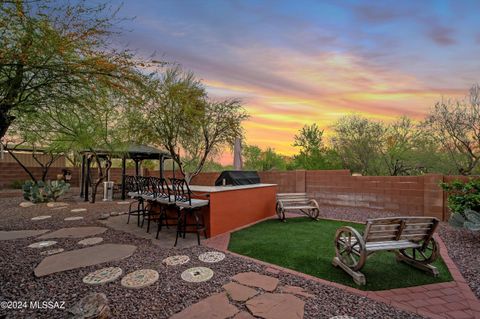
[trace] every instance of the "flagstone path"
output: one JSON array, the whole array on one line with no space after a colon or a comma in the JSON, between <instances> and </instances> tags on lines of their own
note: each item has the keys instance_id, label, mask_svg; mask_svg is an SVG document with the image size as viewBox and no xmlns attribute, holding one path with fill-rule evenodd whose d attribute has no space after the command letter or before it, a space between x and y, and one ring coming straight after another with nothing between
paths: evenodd
<instances>
[{"instance_id":1,"label":"flagstone path","mask_svg":"<svg viewBox=\"0 0 480 319\"><path fill-rule=\"evenodd\" d=\"M12 240L26 238L41 235L49 231L50 230L17 230L13 231L0 231L0 240Z\"/></svg>"},{"instance_id":2,"label":"flagstone path","mask_svg":"<svg viewBox=\"0 0 480 319\"><path fill-rule=\"evenodd\" d=\"M43 239L56 238L80 238L87 237L100 234L105 232L108 229L104 227L72 227L70 228L63 228L58 230L51 233L45 234L37 238Z\"/></svg>"},{"instance_id":3,"label":"flagstone path","mask_svg":"<svg viewBox=\"0 0 480 319\"><path fill-rule=\"evenodd\" d=\"M55 273L78 268L95 265L111 261L122 259L131 256L136 249L136 246L131 245L111 244L104 244L65 252L49 256L43 259L40 263L34 270L35 276L40 277Z\"/></svg>"}]
</instances>

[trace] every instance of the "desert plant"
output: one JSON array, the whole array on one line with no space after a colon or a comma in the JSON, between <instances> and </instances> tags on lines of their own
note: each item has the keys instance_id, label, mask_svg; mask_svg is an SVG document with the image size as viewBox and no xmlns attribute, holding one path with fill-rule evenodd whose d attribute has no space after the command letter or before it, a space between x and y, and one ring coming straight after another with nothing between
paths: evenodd
<instances>
[{"instance_id":1,"label":"desert plant","mask_svg":"<svg viewBox=\"0 0 480 319\"><path fill-rule=\"evenodd\" d=\"M46 195L45 197L44 188L45 184L41 181L35 182L31 180L27 181L26 181L22 187L24 199L30 201L34 203L40 203L48 201L48 197Z\"/></svg>"},{"instance_id":2,"label":"desert plant","mask_svg":"<svg viewBox=\"0 0 480 319\"><path fill-rule=\"evenodd\" d=\"M449 221L450 224L455 227L463 227L468 229L472 231L480 231L480 213L469 209L462 214L452 214L452 215Z\"/></svg>"},{"instance_id":3,"label":"desert plant","mask_svg":"<svg viewBox=\"0 0 480 319\"><path fill-rule=\"evenodd\" d=\"M449 193L447 200L449 209L452 213L449 222L453 227L463 227L475 231L480 231L480 179L471 179L466 182L456 180L450 183L442 183L440 186Z\"/></svg>"},{"instance_id":4,"label":"desert plant","mask_svg":"<svg viewBox=\"0 0 480 319\"><path fill-rule=\"evenodd\" d=\"M69 189L71 185L62 180L58 181L50 181L44 182L40 181L36 182L30 180L26 182L22 187L23 191L23 196L25 200L28 200L34 203L40 203L47 202L51 200L55 201Z\"/></svg>"},{"instance_id":5,"label":"desert plant","mask_svg":"<svg viewBox=\"0 0 480 319\"><path fill-rule=\"evenodd\" d=\"M45 189L44 187L45 194L48 200L52 200L56 202L59 197L69 190L70 186L70 184L62 180L57 180L53 181L48 181L45 185Z\"/></svg>"},{"instance_id":6,"label":"desert plant","mask_svg":"<svg viewBox=\"0 0 480 319\"><path fill-rule=\"evenodd\" d=\"M448 194L447 202L449 208L453 214L458 213L463 215L465 211L470 210L476 211L480 211L480 179L470 179L469 181L463 182L459 180L452 181L451 183L441 183L440 185Z\"/></svg>"}]
</instances>

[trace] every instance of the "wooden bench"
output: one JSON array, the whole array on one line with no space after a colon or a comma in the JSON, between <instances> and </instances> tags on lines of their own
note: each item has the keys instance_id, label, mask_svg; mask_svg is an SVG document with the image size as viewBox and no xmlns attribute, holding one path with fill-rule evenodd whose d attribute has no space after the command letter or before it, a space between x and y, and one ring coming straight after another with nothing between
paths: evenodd
<instances>
[{"instance_id":1,"label":"wooden bench","mask_svg":"<svg viewBox=\"0 0 480 319\"><path fill-rule=\"evenodd\" d=\"M278 216L281 221L285 221L285 211L299 211L313 219L318 219L319 213L319 207L317 202L313 199L309 199L306 193L278 193L277 196L276 211Z\"/></svg>"},{"instance_id":2,"label":"wooden bench","mask_svg":"<svg viewBox=\"0 0 480 319\"><path fill-rule=\"evenodd\" d=\"M429 273L434 276L438 276L438 270L430 264L437 259L439 254L437 244L434 239L433 235L439 223L438 219L431 217L396 217L392 218L385 218L371 219L367 220L365 230L363 236L354 228L346 226L337 229L335 237L335 243L336 255L331 263L336 267L339 266L350 275L358 285L366 285L365 275L360 272L368 257L374 253L380 251L391 251L395 253L397 261L401 261Z\"/></svg>"}]
</instances>

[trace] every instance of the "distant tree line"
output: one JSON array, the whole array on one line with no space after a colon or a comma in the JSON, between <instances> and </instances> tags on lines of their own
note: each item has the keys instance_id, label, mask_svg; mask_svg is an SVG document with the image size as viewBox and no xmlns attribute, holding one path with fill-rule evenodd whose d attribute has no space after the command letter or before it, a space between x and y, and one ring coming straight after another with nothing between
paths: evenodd
<instances>
[{"instance_id":1,"label":"distant tree line","mask_svg":"<svg viewBox=\"0 0 480 319\"><path fill-rule=\"evenodd\" d=\"M460 100L443 99L435 104L423 121L415 121L406 116L402 116L391 122L376 121L357 114L346 115L340 118L331 128L331 135L326 144L323 131L317 124L305 125L294 138L293 145L299 149L298 153L291 157L282 156L270 148L263 150L254 145L246 146L243 155L246 168L259 170L320 169L349 169L353 172L365 175L386 175L397 176L433 173L470 175L479 173L480 147L480 86L473 85L468 96Z\"/></svg>"}]
</instances>

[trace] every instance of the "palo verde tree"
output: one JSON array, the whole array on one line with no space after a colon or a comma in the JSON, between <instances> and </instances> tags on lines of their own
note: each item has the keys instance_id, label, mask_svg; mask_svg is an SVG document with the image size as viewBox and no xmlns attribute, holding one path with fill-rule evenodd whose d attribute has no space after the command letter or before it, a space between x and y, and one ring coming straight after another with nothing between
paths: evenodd
<instances>
[{"instance_id":1,"label":"palo verde tree","mask_svg":"<svg viewBox=\"0 0 480 319\"><path fill-rule=\"evenodd\" d=\"M458 173L465 175L470 175L477 167L480 160L480 87L478 84L471 87L469 96L461 100L443 100L437 103L431 111L424 123L425 126L442 146L444 151L448 153L451 161L455 164Z\"/></svg>"},{"instance_id":2,"label":"palo verde tree","mask_svg":"<svg viewBox=\"0 0 480 319\"><path fill-rule=\"evenodd\" d=\"M141 84L140 78L130 70L139 64L128 51L119 51L111 48L108 41L116 32L113 28L117 21L116 12L106 4L88 5L84 1L70 2L51 0L40 1L34 0L2 0L0 4L0 139L4 137L8 129L15 119L25 113L37 113L49 107L44 101L72 99L78 90L87 90L98 83L120 91L125 89L126 84L133 81Z\"/></svg>"},{"instance_id":3,"label":"palo verde tree","mask_svg":"<svg viewBox=\"0 0 480 319\"><path fill-rule=\"evenodd\" d=\"M151 79L150 101L146 103L141 112L134 110L129 114L133 128L132 132L145 136L150 143L164 148L171 154L180 171L188 181L200 173L206 162L225 148L233 145L235 138L243 136L242 122L249 117L238 100L234 99L229 99L218 101L213 101L209 99L201 82L197 80L191 72L185 72L180 67L168 68L160 77Z\"/></svg>"}]
</instances>

